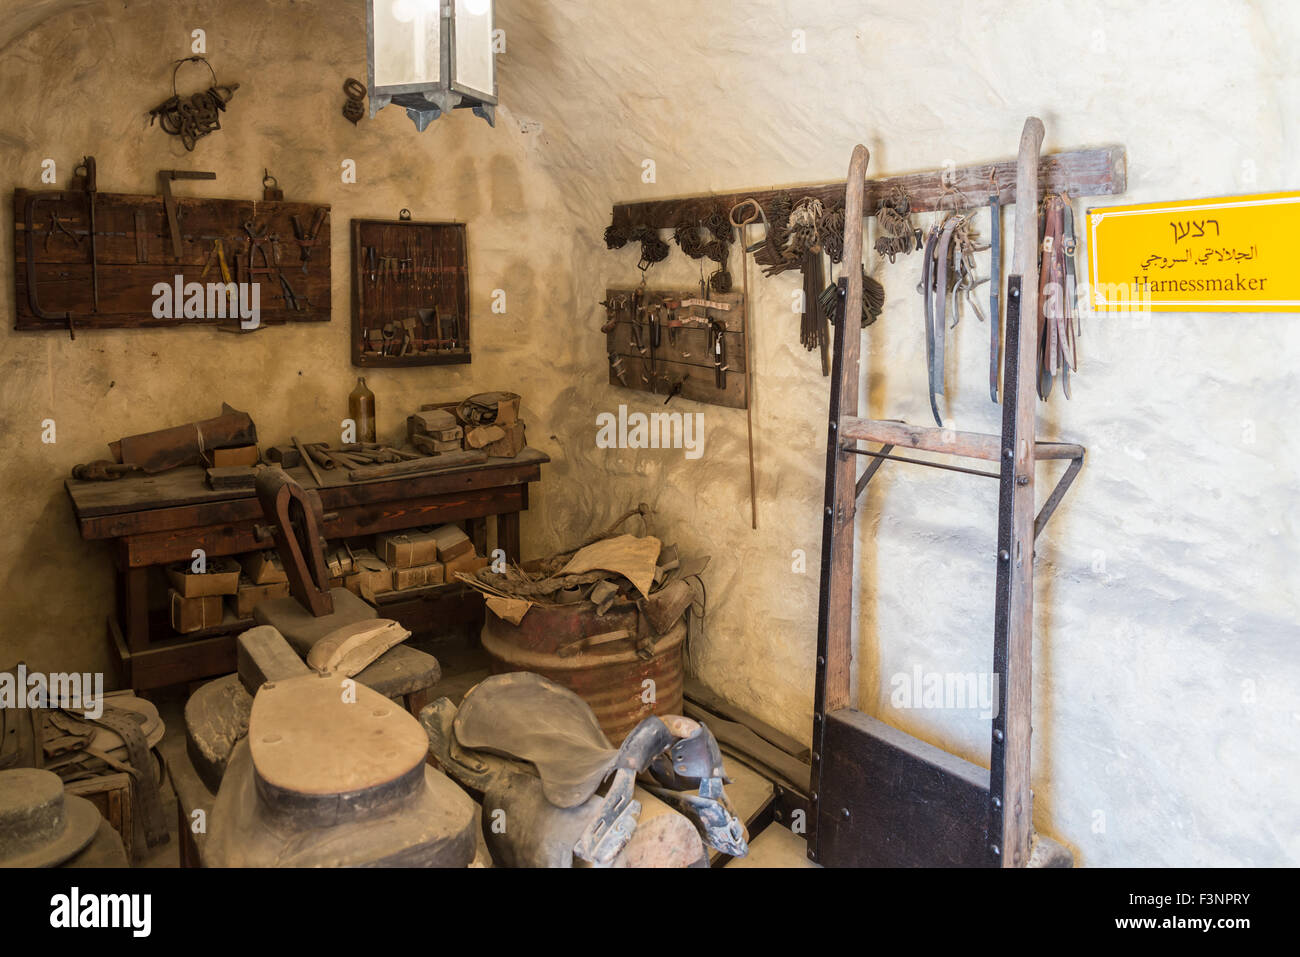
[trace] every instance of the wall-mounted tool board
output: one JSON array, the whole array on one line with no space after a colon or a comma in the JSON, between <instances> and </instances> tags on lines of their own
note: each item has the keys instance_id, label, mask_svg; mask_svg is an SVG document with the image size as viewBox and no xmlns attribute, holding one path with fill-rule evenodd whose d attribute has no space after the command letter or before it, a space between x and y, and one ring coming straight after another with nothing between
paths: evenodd
<instances>
[{"instance_id":1,"label":"wall-mounted tool board","mask_svg":"<svg viewBox=\"0 0 1300 957\"><path fill-rule=\"evenodd\" d=\"M748 400L743 294L711 292L708 301L729 304L730 310L708 309L699 305L684 305L674 310L663 305L670 300L684 304L701 298L698 290L642 290L641 308L633 309L634 288L611 288L606 290L606 312L614 324L607 334L610 384L659 395L666 401L677 383L681 384L676 396L695 401L735 408L747 408ZM714 354L715 339L710 325L715 325L722 340L725 372L721 386ZM659 347L652 346L649 316L658 309L661 325ZM675 330L667 324L675 320L683 324Z\"/></svg>"},{"instance_id":2,"label":"wall-mounted tool board","mask_svg":"<svg viewBox=\"0 0 1300 957\"><path fill-rule=\"evenodd\" d=\"M174 285L177 274L187 283L223 283L215 244L219 240L232 282L247 282L249 238L244 224L263 237L255 254L261 323L329 321L331 310L330 229L328 205L306 203L175 197L182 253L177 259L162 196L95 192L95 262L92 266L90 234L90 198L80 191L14 191L16 322L17 330L69 330L68 312L75 330L205 324L238 327L238 319L201 316L155 316L158 283ZM307 232L320 215L317 238L308 245L298 242L294 219ZM98 273L99 307L94 304L94 274Z\"/></svg>"},{"instance_id":3,"label":"wall-mounted tool board","mask_svg":"<svg viewBox=\"0 0 1300 957\"><path fill-rule=\"evenodd\" d=\"M415 366L471 362L466 225L458 223L352 220L353 365L360 366Z\"/></svg>"}]
</instances>

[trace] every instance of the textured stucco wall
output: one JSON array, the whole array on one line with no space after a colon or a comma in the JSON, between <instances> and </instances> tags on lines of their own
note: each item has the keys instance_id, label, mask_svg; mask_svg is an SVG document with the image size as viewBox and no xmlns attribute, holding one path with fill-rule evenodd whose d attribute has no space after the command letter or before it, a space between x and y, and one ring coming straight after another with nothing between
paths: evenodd
<instances>
[{"instance_id":1,"label":"textured stucco wall","mask_svg":"<svg viewBox=\"0 0 1300 957\"><path fill-rule=\"evenodd\" d=\"M364 52L352 3L272 3L110 3L50 20L0 53L0 76L11 108L0 127L6 189L35 183L38 159L54 154L65 171L86 151L99 155L104 190L150 190L159 165L218 169L213 195L253 195L268 164L293 196L333 202L336 233L351 215L389 214L399 208L471 222L477 356L469 370L372 375L384 430L396 430L398 409L422 396L508 385L525 394L531 442L556 456L524 525L526 551L539 552L643 499L657 505L660 527L688 549L711 552L709 620L692 644L693 667L718 691L792 733L810 734L827 381L797 342L796 275L761 282L755 292L760 531L749 530L743 412L680 404L705 413L705 456L596 449L596 413L658 406L607 385L598 301L606 284L636 280L634 252L606 252L600 239L613 201L842 178L854 142L870 146L874 174L1012 157L1025 115L1043 117L1049 150L1122 142L1129 151L1129 193L1090 205L1293 188L1297 179L1297 82L1289 53L1300 38L1300 15L1286 2L1028 3L743 2L659 4L524 0L498 4L509 50L499 62L503 108L496 132L470 117L444 119L419 138L397 112L354 131L337 116L340 80L361 70ZM1074 400L1041 408L1040 435L1088 445L1088 464L1039 546L1034 700L1036 821L1089 864L1262 865L1300 862L1300 625L1293 418L1300 325L1289 316L1159 315L1148 321L1089 319ZM346 246L335 244L335 321L326 328L273 330L247 340L188 330L79 337L5 335L2 416L9 454L0 465L11 521L0 537L4 647L53 664L102 662L102 610L111 599L102 557L80 547L55 478L118 435L207 413L222 398L254 411L265 438L335 427L353 378L347 363ZM992 482L887 465L860 520L859 681L864 710L983 764L989 725L974 711L893 708L894 675L990 670L995 492ZM927 420L914 258L880 266L890 302L863 342L869 415ZM221 73L244 83L224 129L186 161L141 120L192 26L204 26ZM998 416L984 394L986 330L970 318L952 336L948 416L960 429L996 430ZM650 274L655 285L695 280L698 268L677 254ZM342 155L359 159L361 184L342 188L335 173ZM493 288L507 288L511 312L495 318L482 307ZM51 414L61 423L57 447L39 445L38 422ZM656 160L656 183L642 183L642 160ZM807 552L806 572L792 571L795 549ZM10 259L6 218L0 264Z\"/></svg>"},{"instance_id":2,"label":"textured stucco wall","mask_svg":"<svg viewBox=\"0 0 1300 957\"><path fill-rule=\"evenodd\" d=\"M158 168L213 169L216 182L178 185L181 195L260 198L263 169L269 167L290 199L332 204L333 321L266 329L245 337L203 329L84 331L78 335L13 332L13 292L0 296L0 428L7 441L0 469L8 517L0 533L0 667L24 657L33 668L107 668L104 616L113 604L108 548L81 542L61 483L74 464L107 456L105 443L126 435L212 416L223 400L254 415L262 443L287 441L290 434L336 439L358 371L350 367L350 220L355 217L395 218L404 206L419 218L469 222L474 361L468 366L365 372L377 399L381 439L403 437L405 416L421 403L505 386L524 394L530 444L558 454L546 477L559 482L568 469L550 437L566 421L552 403L572 359L559 348L548 363L533 361L548 346L557 317L574 313L565 277L575 256L572 237L563 232L533 242L559 201L552 177L531 158L539 143L502 108L496 130L463 110L419 134L403 112L392 107L354 127L341 116L343 79L365 75L365 27L360 4L239 0L223 3L104 2L53 17L0 50L0 83L7 104L0 125L0 194L18 187L41 189L41 160L55 159L61 188L84 153L97 156L101 191L154 193ZM193 28L206 29L209 56L223 82L241 83L219 131L203 139L192 153L148 123L147 111L170 91L171 61L187 54ZM547 483L539 487L524 532L528 552L543 550ZM12 291L12 214L6 201L0 237L0 274ZM507 290L505 315L490 311L493 289ZM57 443L41 443L41 421L55 419ZM341 182L343 159L356 162L357 184Z\"/></svg>"},{"instance_id":3,"label":"textured stucco wall","mask_svg":"<svg viewBox=\"0 0 1300 957\"><path fill-rule=\"evenodd\" d=\"M541 159L557 169L586 246L598 251L610 201L830 180L844 175L853 143L869 145L875 174L1013 157L1026 114L1045 120L1048 150L1121 142L1129 151L1129 193L1096 205L1295 188L1297 81L1290 67L1300 16L1288 3L828 2L782 2L661 3L649 19L634 2L527 5L510 13L512 56L547 64L548 81L521 90L511 107L556 131ZM1300 380L1294 371L1300 324L1290 316L1160 315L1148 322L1088 320L1074 401L1054 399L1041 410L1041 435L1088 445L1088 464L1039 546L1034 700L1036 817L1040 827L1073 845L1082 864L1275 864L1300 861L1300 654L1297 524L1292 509L1300 481L1292 431ZM810 734L826 384L815 356L798 348L793 276L762 281L756 295L757 444L760 467L760 531L749 531L743 413L705 408L707 452L695 463L674 452L613 453L576 449L629 493L640 487L683 541L713 552L710 620L693 662L708 684L793 733ZM893 675L991 670L995 485L986 480L887 465L860 520L859 669L862 707L887 721L984 764L989 724L975 712L892 708ZM864 335L869 414L926 422L916 258L882 265L870 262L890 294L885 316ZM952 336L948 418L963 430L997 430L998 414L986 397L986 328L968 318ZM575 270L582 305L594 303L605 283L634 281L636 252L593 253L599 270ZM694 280L698 267L676 254L650 281ZM654 408L616 390L603 407ZM807 573L791 573L793 549L808 552ZM641 182L642 160L655 159L657 182ZM805 30L806 54L793 53L794 30ZM1040 466L1040 482L1055 478L1060 466ZM593 372L604 371L594 342Z\"/></svg>"}]
</instances>

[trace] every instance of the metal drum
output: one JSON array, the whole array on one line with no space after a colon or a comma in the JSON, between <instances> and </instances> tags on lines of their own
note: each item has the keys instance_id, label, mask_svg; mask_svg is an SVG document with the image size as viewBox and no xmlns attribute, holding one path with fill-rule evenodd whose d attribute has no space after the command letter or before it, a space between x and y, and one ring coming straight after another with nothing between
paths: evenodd
<instances>
[{"instance_id":1,"label":"metal drum","mask_svg":"<svg viewBox=\"0 0 1300 957\"><path fill-rule=\"evenodd\" d=\"M687 627L684 616L662 635L650 635L648 624L633 603L615 604L604 616L598 617L590 601L569 605L532 607L516 627L487 611L481 641L490 658L493 672L534 671L574 691L592 707L600 726L612 743L618 745L641 720L651 715L681 714L683 705L683 656ZM638 645L648 649L648 659L638 654Z\"/></svg>"}]
</instances>

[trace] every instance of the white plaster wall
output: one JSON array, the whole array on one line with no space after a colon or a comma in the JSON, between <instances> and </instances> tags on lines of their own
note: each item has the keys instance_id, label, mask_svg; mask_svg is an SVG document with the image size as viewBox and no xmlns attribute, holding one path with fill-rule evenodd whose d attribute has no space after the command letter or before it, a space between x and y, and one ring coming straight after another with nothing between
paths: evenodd
<instances>
[{"instance_id":1,"label":"white plaster wall","mask_svg":"<svg viewBox=\"0 0 1300 957\"><path fill-rule=\"evenodd\" d=\"M842 178L854 142L868 144L877 175L1013 157L1025 115L1045 120L1048 150L1122 142L1129 151L1129 193L1100 205L1296 187L1298 11L1288 2L866 2L502 1L501 115L496 132L468 116L441 120L421 139L397 112L359 130L314 127L337 113L337 86L364 62L352 3L163 4L114 0L96 21L65 13L1 52L3 189L34 184L33 166L55 136L63 164L97 151L104 189L151 190L156 167L179 164L139 129L176 44L200 13L212 36L238 28L239 46L212 40L215 63L243 83L226 130L200 145L193 167L221 169L220 195L253 195L268 163L293 194L333 201L335 230L352 215L390 214L399 206L470 220L476 303L500 285L516 304L504 320L475 311L479 354L470 370L376 377L382 413L427 394L511 385L526 395L531 441L555 455L524 526L526 552L539 553L645 499L658 506L660 528L688 549L712 553L708 627L693 639L692 664L709 685L773 723L807 738L811 714L827 380L797 342L793 276L762 281L755 293L760 531L749 530L744 413L705 406L706 455L595 449L596 413L657 406L605 384L602 289L637 279L634 251L606 252L600 237L614 201ZM1074 400L1042 408L1041 437L1086 443L1089 463L1039 545L1034 703L1036 820L1087 865L1273 865L1300 862L1300 657L1294 425L1300 321L1288 316L1160 315L1147 324L1101 319L1088 322ZM101 655L102 608L110 599L100 557L80 549L54 476L99 453L102 441L157 424L158 405L184 418L206 413L219 396L254 410L265 437L280 438L293 423L332 427L348 393L346 284L336 277L334 321L327 329L274 330L246 342L200 331L119 333L77 341L4 333L3 423L11 456L0 467L12 523L0 537L5 649L79 662ZM859 672L863 709L977 762L986 762L988 724L972 713L891 708L891 676L912 671L986 672L991 666L994 488L988 480L886 466L860 520ZM915 258L872 268L890 294L885 316L865 334L868 414L926 421ZM948 418L964 430L996 430L998 415L985 396L986 329L967 320L952 338ZM336 154L362 145L372 171L354 196L335 185ZM57 112L112 80L125 87L92 119ZM50 411L71 424L55 453L32 443L33 424ZM226 369L189 389L174 378L199 353ZM676 254L650 277L663 285L696 279L698 268ZM62 578L76 581L86 603L68 601ZM657 182L640 182L645 158L657 161ZM808 553L806 573L791 572L793 549ZM805 30L807 53L792 53L792 30ZM335 277L346 269L346 247L335 244ZM69 32L95 26L95 45ZM0 264L10 259L5 219Z\"/></svg>"},{"instance_id":2,"label":"white plaster wall","mask_svg":"<svg viewBox=\"0 0 1300 957\"><path fill-rule=\"evenodd\" d=\"M878 175L1013 157L1025 115L1045 120L1048 151L1121 142L1129 151L1129 193L1096 205L1293 188L1297 181L1297 84L1293 69L1300 10L1282 2L822 2L745 2L640 4L630 2L505 5L513 58L546 63L547 80L520 91L511 106L550 131L541 162L554 164L593 260L574 271L592 329L603 284L635 280L635 251L600 252L610 202L842 178L854 142L868 144ZM1147 324L1105 318L1088 322L1073 402L1054 397L1041 411L1041 436L1087 444L1089 463L1038 547L1034 778L1038 827L1072 845L1081 864L1273 865L1300 861L1300 653L1297 523L1292 509L1300 483L1294 433L1300 320L1284 315L1159 315ZM639 486L685 542L713 552L710 623L692 658L707 683L789 731L810 735L826 387L816 355L798 348L794 274L760 283L756 336L760 531L749 531L743 413L706 408L707 452L697 463L673 453L585 452L635 502ZM862 707L887 721L982 764L987 762L988 723L973 712L898 710L890 705L891 676L914 671L989 672L991 665L995 483L887 465L860 520L859 669ZM869 414L927 421L915 258L873 268L890 293L885 316L865 334ZM1000 420L986 396L986 328L967 319L949 341L957 356L946 415L962 429L996 431ZM695 280L698 267L677 256L652 272L652 282ZM653 408L613 389L599 407ZM806 574L791 573L792 549L811 556ZM644 158L656 160L657 183L640 182ZM807 54L792 53L793 30L805 30ZM591 375L604 375L598 342L592 342ZM1039 467L1044 485L1061 466Z\"/></svg>"}]
</instances>

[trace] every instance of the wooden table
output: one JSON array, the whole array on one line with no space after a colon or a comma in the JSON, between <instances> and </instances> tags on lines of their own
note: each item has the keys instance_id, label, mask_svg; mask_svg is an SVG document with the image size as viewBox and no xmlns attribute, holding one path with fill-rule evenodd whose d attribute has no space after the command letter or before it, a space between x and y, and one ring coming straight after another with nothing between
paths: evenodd
<instances>
[{"instance_id":1,"label":"wooden table","mask_svg":"<svg viewBox=\"0 0 1300 957\"><path fill-rule=\"evenodd\" d=\"M112 542L118 587L117 613L108 618L109 641L119 663L122 685L141 690L227 673L235 669L234 635L252 624L229 615L220 626L190 635L176 636L163 613L152 613L149 606L149 568L192 559L195 549L203 549L207 557L235 555L273 547L271 540L257 537L256 527L266 521L253 490L211 490L200 467L187 467L152 476L133 476L107 482L69 480L65 483L83 539ZM341 539L446 522L464 522L480 554L487 554L487 517L496 515L496 544L511 561L519 561L519 513L528 507L528 483L540 480L540 468L550 457L535 449L525 449L515 459L500 458L431 475L416 475L320 489L326 539ZM463 586L452 585L436 590L437 618L481 614L482 600ZM403 620L393 611L415 606L398 595L383 595L381 614ZM287 470L307 490L317 486L304 467ZM415 602L429 614L430 602Z\"/></svg>"}]
</instances>

